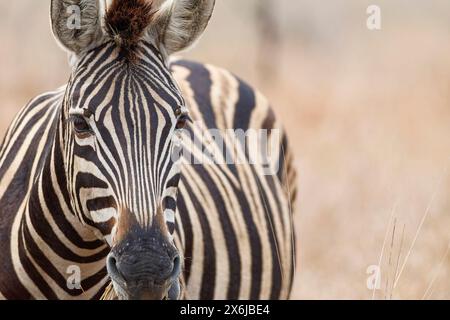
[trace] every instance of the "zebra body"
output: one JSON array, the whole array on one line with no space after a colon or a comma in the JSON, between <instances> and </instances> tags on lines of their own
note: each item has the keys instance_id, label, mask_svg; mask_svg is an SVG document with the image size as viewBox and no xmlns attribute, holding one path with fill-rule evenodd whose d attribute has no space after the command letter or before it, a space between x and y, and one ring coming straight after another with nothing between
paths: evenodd
<instances>
[{"instance_id":1,"label":"zebra body","mask_svg":"<svg viewBox=\"0 0 450 320\"><path fill-rule=\"evenodd\" d=\"M126 249L130 241L138 242L138 251L148 247L151 253L160 252L151 243L155 241L165 248L171 244L170 237L160 235L169 230L184 267L179 279L183 289L179 297L190 299L285 299L289 297L295 267L294 240L292 220L292 205L295 199L295 173L284 132L275 148L278 152L274 161L281 164L277 174L267 175L258 164L236 163L181 164L179 173L166 156L169 142L164 142L164 129L153 128L153 121L147 126L149 140L160 138L161 149L154 166L162 169L152 176L144 166L147 162L130 163L125 159L137 159L132 150L142 152L141 157L150 157L141 146L152 145L142 139L142 130L133 137L128 135L129 155L104 147L126 137L117 128L111 131L111 141L91 142L83 136L71 144L65 142L72 136L67 129L67 96L83 105L96 104L95 119L109 125L115 121L122 121L121 127L137 125L141 111L132 101L143 89L130 80L128 84L135 94L129 101L130 115L112 115L102 100L125 100L111 84L119 81L116 70L109 79L108 68L115 70L109 63L115 44L108 42L98 51L108 57L102 66L94 53L84 59L87 66L99 68L92 75L81 67L79 72L88 74L77 90L75 80L62 88L39 96L22 109L11 125L0 149L0 299L100 299L112 276L108 263L112 248L119 247L117 255ZM164 103L171 99L187 107L192 120L179 135L184 143L196 136L208 136L209 129L258 129L283 131L267 101L262 95L228 72L215 67L181 60L171 64L170 73L165 69L163 60L151 44L144 43L141 55L157 57L149 60L149 67L158 79L158 89L151 96L162 111L155 112L161 119L170 117L164 114ZM199 150L198 145L182 143L191 158L198 158L204 149L216 148L214 143L203 141ZM96 175L86 172L95 161L93 151L103 154L104 169ZM243 147L237 147L224 137L225 147L232 150L232 159L244 157L250 151ZM149 195L150 184L161 183L161 201ZM111 189L121 189L123 185L133 185L121 203L119 190L113 195ZM89 81L100 74L109 81L98 80L102 86L92 86ZM145 232L153 234L155 224L159 235L143 240ZM73 161L66 154L85 152ZM79 285L71 286L70 279L80 276ZM124 175L110 178L115 167ZM103 180L121 180L108 187ZM136 229L139 239L128 236ZM158 257L155 267L163 264L163 259ZM145 216L148 211L155 212L155 216ZM169 81L173 77L177 85Z\"/></svg>"}]
</instances>

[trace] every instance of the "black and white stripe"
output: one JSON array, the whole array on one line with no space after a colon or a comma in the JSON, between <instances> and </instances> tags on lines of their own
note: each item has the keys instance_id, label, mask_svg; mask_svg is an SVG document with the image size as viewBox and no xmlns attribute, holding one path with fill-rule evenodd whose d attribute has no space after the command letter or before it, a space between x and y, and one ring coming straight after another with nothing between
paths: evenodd
<instances>
[{"instance_id":1,"label":"black and white stripe","mask_svg":"<svg viewBox=\"0 0 450 320\"><path fill-rule=\"evenodd\" d=\"M285 299L289 297L295 266L295 253L292 214L295 197L295 172L284 132L265 97L227 71L211 66L180 60L170 64L154 43L142 39L134 49L132 63L114 41L105 41L78 58L67 86L39 96L22 109L11 125L0 148L0 299L99 299L110 280L106 265L106 259L112 248L123 247L131 236L140 236L157 228L169 246L172 242L184 262L180 280L184 286L183 299ZM281 131L282 135L275 148L277 153L273 161L280 164L277 174L266 175L262 166L245 161L253 151L238 143L223 133L223 147L232 155L229 163L188 163L193 159L200 160L206 151L216 151L221 148L211 139L211 128L223 132L229 129ZM81 288L71 288L67 285L68 271L72 265L81 269ZM184 159L178 160L171 157L178 148L176 141L181 141ZM201 145L189 143L197 138L203 141ZM188 110L191 120L184 129Z\"/></svg>"}]
</instances>

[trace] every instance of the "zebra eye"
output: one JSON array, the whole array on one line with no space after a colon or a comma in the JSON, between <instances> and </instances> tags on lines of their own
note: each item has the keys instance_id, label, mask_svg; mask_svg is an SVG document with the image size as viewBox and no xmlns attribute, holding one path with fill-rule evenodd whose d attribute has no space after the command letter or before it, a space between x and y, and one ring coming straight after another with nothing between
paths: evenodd
<instances>
[{"instance_id":1,"label":"zebra eye","mask_svg":"<svg viewBox=\"0 0 450 320\"><path fill-rule=\"evenodd\" d=\"M183 129L185 128L187 123L190 119L188 115L181 115L177 120L176 129Z\"/></svg>"},{"instance_id":2,"label":"zebra eye","mask_svg":"<svg viewBox=\"0 0 450 320\"><path fill-rule=\"evenodd\" d=\"M69 118L69 121L73 123L73 125L74 131L77 136L81 138L84 138L92 134L92 132L91 128L86 120L83 116L79 115L74 115Z\"/></svg>"}]
</instances>

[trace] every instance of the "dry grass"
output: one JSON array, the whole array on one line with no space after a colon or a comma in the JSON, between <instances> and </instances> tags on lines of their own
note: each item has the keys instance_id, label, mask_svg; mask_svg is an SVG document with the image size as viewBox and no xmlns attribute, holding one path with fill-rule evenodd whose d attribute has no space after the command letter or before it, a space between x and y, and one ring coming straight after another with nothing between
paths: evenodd
<instances>
[{"instance_id":1,"label":"dry grass","mask_svg":"<svg viewBox=\"0 0 450 320\"><path fill-rule=\"evenodd\" d=\"M338 0L326 5L310 0L279 0L283 42L273 62L278 73L276 82L261 79L256 66L258 48L251 21L253 1L228 0L219 2L213 23L200 45L188 56L226 67L262 88L270 98L289 131L299 170L300 201L296 219L299 246L298 271L293 298L308 299L386 299L450 299L450 261L448 252L450 237L449 167L450 163L450 22L444 13L450 11L450 4L443 0L396 2L380 0L383 12L383 30L370 33L365 27L365 9L370 2L355 0ZM0 3L0 11L8 17L0 20L2 49L0 55L1 135L19 107L35 94L56 87L67 80L67 71L64 56L52 41L48 28L46 3L31 0ZM381 265L381 289L374 292L366 287L368 265ZM21 19L20 12L33 7L30 20ZM29 25L19 27L25 20Z\"/></svg>"},{"instance_id":2,"label":"dry grass","mask_svg":"<svg viewBox=\"0 0 450 320\"><path fill-rule=\"evenodd\" d=\"M105 291L101 297L100 299L103 300L116 300L117 298L117 296L114 290L112 282L111 281L107 287L106 287Z\"/></svg>"}]
</instances>

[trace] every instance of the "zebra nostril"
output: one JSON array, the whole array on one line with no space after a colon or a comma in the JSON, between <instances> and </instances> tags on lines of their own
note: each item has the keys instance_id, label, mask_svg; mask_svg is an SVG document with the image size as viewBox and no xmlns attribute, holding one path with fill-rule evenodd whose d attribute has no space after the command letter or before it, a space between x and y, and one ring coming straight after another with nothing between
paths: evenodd
<instances>
[{"instance_id":1,"label":"zebra nostril","mask_svg":"<svg viewBox=\"0 0 450 320\"><path fill-rule=\"evenodd\" d=\"M173 281L177 280L178 277L181 271L181 260L179 256L178 255L174 258L173 263L173 268L172 272L170 276L170 280Z\"/></svg>"},{"instance_id":2,"label":"zebra nostril","mask_svg":"<svg viewBox=\"0 0 450 320\"><path fill-rule=\"evenodd\" d=\"M114 274L118 273L117 265L117 261L115 257L110 253L107 257L107 270L110 274Z\"/></svg>"},{"instance_id":3,"label":"zebra nostril","mask_svg":"<svg viewBox=\"0 0 450 320\"><path fill-rule=\"evenodd\" d=\"M125 286L125 280L119 271L117 265L117 260L115 256L111 253L107 256L107 262L106 264L108 273L112 279L122 286Z\"/></svg>"},{"instance_id":4,"label":"zebra nostril","mask_svg":"<svg viewBox=\"0 0 450 320\"><path fill-rule=\"evenodd\" d=\"M168 292L167 299L170 300L178 300L180 297L180 290L181 292L180 284L179 280L176 280L171 287Z\"/></svg>"},{"instance_id":5,"label":"zebra nostril","mask_svg":"<svg viewBox=\"0 0 450 320\"><path fill-rule=\"evenodd\" d=\"M115 258L115 257L110 254L109 254L107 258L107 267L108 271L117 271L117 265L116 267L117 262Z\"/></svg>"}]
</instances>

